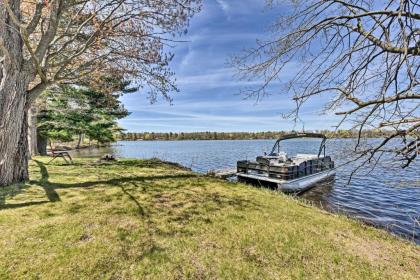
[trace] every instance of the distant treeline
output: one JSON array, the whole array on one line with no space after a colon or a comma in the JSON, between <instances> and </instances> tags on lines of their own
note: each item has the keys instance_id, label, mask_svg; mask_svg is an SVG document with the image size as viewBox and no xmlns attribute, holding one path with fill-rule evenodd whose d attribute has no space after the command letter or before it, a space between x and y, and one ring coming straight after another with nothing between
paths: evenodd
<instances>
[{"instance_id":1,"label":"distant treeline","mask_svg":"<svg viewBox=\"0 0 420 280\"><path fill-rule=\"evenodd\" d=\"M123 140L133 141L142 140L146 141L163 140L169 141L184 140L241 140L264 139L275 139L292 132L280 131L269 131L267 132L207 132L175 133L171 132L165 133L145 132L141 133L122 133L120 137ZM318 130L314 131L306 131L309 132L313 132L325 134L329 138L353 138L358 137L358 131L350 130L326 131L328 130ZM379 138L387 136L390 132L377 130L364 130L362 133L362 137L371 138Z\"/></svg>"}]
</instances>

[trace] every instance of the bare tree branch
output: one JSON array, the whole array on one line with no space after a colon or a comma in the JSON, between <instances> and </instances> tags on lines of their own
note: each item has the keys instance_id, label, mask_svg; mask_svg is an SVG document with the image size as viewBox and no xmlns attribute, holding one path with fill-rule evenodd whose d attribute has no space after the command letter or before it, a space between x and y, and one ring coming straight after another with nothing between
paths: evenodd
<instances>
[{"instance_id":1,"label":"bare tree branch","mask_svg":"<svg viewBox=\"0 0 420 280\"><path fill-rule=\"evenodd\" d=\"M259 86L244 89L248 97L256 96L257 100L273 91L272 82L282 81L284 93L294 95L296 109L290 115L297 119L301 107L313 97L325 95L329 100L324 111L343 115L343 120L338 124L337 129L350 125L359 135L355 150L356 157L366 158L366 162L383 159L386 154L393 155L395 160L402 161L402 167L408 166L417 158L418 150L413 148L413 139L419 138L420 60L420 5L413 1L399 1L391 0L383 1L341 0L310 1L297 0L288 2L293 11L279 19L273 28L273 40L257 41L257 46L232 60L241 79L262 81ZM365 127L372 129L381 129L388 132L383 142L373 146L360 145L360 138ZM294 69L294 76L286 81L283 77L284 71L291 64ZM277 1L269 1L274 10L277 6ZM406 149L406 142L412 144Z\"/></svg>"}]
</instances>

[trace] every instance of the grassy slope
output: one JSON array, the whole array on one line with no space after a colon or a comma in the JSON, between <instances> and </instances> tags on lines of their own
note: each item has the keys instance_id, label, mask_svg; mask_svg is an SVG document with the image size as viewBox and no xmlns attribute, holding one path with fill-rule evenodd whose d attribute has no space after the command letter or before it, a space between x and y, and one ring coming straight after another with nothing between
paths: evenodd
<instances>
[{"instance_id":1,"label":"grassy slope","mask_svg":"<svg viewBox=\"0 0 420 280\"><path fill-rule=\"evenodd\" d=\"M368 227L346 218L329 214L281 194L193 174L180 168L155 161L124 161L113 164L98 164L91 161L77 160L76 165L61 165L58 159L55 164L46 165L47 157L31 162L31 183L0 190L0 279L32 278L55 279L111 278L116 279L148 278L157 279L187 278L200 279L216 278L243 279L315 278L349 278L382 279L386 278L413 279L420 274L420 248L391 236L383 231Z\"/></svg>"}]
</instances>

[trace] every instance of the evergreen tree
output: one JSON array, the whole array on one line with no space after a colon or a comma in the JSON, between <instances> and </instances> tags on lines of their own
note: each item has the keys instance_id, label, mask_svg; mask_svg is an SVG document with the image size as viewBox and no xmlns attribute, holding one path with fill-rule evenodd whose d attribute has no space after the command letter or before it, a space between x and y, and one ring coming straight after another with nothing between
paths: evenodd
<instances>
[{"instance_id":1,"label":"evergreen tree","mask_svg":"<svg viewBox=\"0 0 420 280\"><path fill-rule=\"evenodd\" d=\"M68 142L74 140L75 136L79 138L78 147L84 135L100 143L107 143L115 140L115 133L122 131L117 124L117 120L129 115L128 111L125 109L119 100L121 93L104 93L88 89L89 88L70 86L61 86L45 92L43 97L45 101L43 110L40 113L38 119L38 134L53 141L57 141Z\"/></svg>"}]
</instances>

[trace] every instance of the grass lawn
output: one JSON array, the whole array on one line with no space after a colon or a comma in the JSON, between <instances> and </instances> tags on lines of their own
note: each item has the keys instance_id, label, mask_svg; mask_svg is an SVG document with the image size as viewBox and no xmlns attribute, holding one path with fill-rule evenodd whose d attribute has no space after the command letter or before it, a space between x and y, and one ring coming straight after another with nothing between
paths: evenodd
<instances>
[{"instance_id":1,"label":"grass lawn","mask_svg":"<svg viewBox=\"0 0 420 280\"><path fill-rule=\"evenodd\" d=\"M59 160L47 165L48 158L38 158L30 163L31 182L25 185L13 186L0 190L0 279L326 279L420 279L420 247L392 236L384 231L369 227L352 220L325 212L282 194L194 174L179 167L154 160L122 160L116 163L100 164L90 160L77 159L75 165L65 165Z\"/></svg>"}]
</instances>

